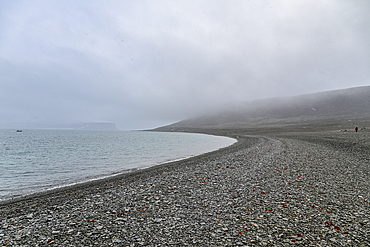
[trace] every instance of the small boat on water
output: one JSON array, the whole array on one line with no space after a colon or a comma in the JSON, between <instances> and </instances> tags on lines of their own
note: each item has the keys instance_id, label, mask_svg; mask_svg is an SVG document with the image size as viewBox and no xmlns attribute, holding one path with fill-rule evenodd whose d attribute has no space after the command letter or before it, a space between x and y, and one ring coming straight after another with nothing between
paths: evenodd
<instances>
[{"instance_id":1,"label":"small boat on water","mask_svg":"<svg viewBox=\"0 0 370 247\"><path fill-rule=\"evenodd\" d=\"M18 130L15 132L22 132L22 130Z\"/></svg>"}]
</instances>

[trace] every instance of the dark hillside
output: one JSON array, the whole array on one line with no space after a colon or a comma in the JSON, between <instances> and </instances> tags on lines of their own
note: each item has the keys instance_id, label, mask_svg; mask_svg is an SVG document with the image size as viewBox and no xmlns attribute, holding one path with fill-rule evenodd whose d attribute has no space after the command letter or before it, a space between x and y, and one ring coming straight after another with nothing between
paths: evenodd
<instances>
[{"instance_id":1,"label":"dark hillside","mask_svg":"<svg viewBox=\"0 0 370 247\"><path fill-rule=\"evenodd\" d=\"M322 126L333 128L351 128L356 125L361 126L370 125L370 86L331 91L286 98L275 98L250 102L244 102L230 107L217 113L185 120L171 125L162 127L157 129L167 131L173 130L178 132L182 129L198 128L217 129L225 129L266 127L277 128L290 126L299 128L306 127Z\"/></svg>"}]
</instances>

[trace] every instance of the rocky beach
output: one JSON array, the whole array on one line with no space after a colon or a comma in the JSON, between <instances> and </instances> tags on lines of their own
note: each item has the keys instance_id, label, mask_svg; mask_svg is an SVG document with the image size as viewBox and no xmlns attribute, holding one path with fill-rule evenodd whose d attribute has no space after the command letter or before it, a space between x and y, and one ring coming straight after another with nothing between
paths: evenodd
<instances>
[{"instance_id":1,"label":"rocky beach","mask_svg":"<svg viewBox=\"0 0 370 247\"><path fill-rule=\"evenodd\" d=\"M237 143L227 148L188 159L162 165L107 179L38 194L0 204L0 246L290 246L294 245L311 246L370 246L370 191L369 186L370 132L356 132L325 131L323 132L265 133L261 135L240 132L227 134L238 139Z\"/></svg>"}]
</instances>

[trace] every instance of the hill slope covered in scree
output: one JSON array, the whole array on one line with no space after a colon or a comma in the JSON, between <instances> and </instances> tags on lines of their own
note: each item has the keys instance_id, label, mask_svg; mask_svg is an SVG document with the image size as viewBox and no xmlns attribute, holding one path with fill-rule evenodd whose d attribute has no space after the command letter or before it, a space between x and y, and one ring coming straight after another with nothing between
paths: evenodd
<instances>
[{"instance_id":1,"label":"hill slope covered in scree","mask_svg":"<svg viewBox=\"0 0 370 247\"><path fill-rule=\"evenodd\" d=\"M163 131L184 131L197 128L204 129L224 129L268 127L276 128L285 127L308 128L318 126L326 128L351 128L355 126L361 127L370 125L370 86L366 86L339 90L329 91L286 98L274 98L249 102L241 102L214 113L185 120L166 126L156 129Z\"/></svg>"}]
</instances>

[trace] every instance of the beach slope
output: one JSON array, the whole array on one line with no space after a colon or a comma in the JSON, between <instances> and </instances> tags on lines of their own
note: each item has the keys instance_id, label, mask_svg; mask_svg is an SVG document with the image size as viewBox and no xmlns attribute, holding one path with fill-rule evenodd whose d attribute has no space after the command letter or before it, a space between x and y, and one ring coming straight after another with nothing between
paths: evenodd
<instances>
[{"instance_id":1,"label":"beach slope","mask_svg":"<svg viewBox=\"0 0 370 247\"><path fill-rule=\"evenodd\" d=\"M293 244L303 244L307 246L368 246L370 233L369 178L370 132L338 132L266 133L262 136L238 134L238 142L230 147L195 157L104 180L37 195L21 200L4 203L0 206L0 245L5 246L89 246L93 245L106 246L249 246L257 245L272 246L289 246Z\"/></svg>"}]
</instances>

